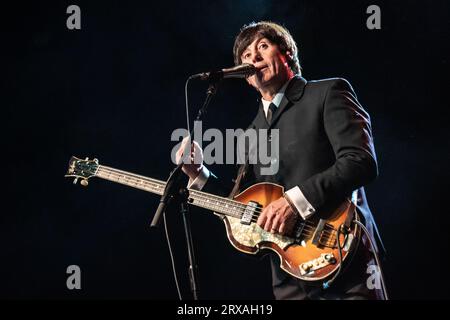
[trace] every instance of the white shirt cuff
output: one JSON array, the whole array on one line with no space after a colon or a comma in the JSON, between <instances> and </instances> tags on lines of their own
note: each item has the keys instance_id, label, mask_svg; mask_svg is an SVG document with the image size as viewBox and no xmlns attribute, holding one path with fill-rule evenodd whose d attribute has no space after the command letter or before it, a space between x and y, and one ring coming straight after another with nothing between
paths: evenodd
<instances>
[{"instance_id":1,"label":"white shirt cuff","mask_svg":"<svg viewBox=\"0 0 450 320\"><path fill-rule=\"evenodd\" d=\"M297 186L293 188L292 188L285 192L285 196L287 196L290 203L294 205L301 217L305 220L316 212L313 206L307 200L298 186Z\"/></svg>"},{"instance_id":2,"label":"white shirt cuff","mask_svg":"<svg viewBox=\"0 0 450 320\"><path fill-rule=\"evenodd\" d=\"M210 176L210 171L204 166L203 166L199 173L199 175L193 180L190 179L188 183L188 189L199 190L200 190L203 188L207 181Z\"/></svg>"}]
</instances>

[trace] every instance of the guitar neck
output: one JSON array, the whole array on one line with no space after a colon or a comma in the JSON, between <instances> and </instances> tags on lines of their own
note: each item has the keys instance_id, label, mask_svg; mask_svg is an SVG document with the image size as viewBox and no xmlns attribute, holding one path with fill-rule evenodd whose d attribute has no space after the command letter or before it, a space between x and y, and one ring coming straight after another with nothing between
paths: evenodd
<instances>
[{"instance_id":1,"label":"guitar neck","mask_svg":"<svg viewBox=\"0 0 450 320\"><path fill-rule=\"evenodd\" d=\"M124 171L101 165L99 165L95 175L100 178L152 193L162 195L167 184L163 181L131 173ZM207 193L195 190L189 189L189 203L195 206L203 208L232 217L241 218L245 210L246 206L243 204L234 200Z\"/></svg>"}]
</instances>

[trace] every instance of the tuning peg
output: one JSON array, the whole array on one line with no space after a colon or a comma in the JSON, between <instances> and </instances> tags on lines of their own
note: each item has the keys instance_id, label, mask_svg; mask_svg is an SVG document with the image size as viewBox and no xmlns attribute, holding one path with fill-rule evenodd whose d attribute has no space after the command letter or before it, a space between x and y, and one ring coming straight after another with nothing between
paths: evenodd
<instances>
[{"instance_id":1,"label":"tuning peg","mask_svg":"<svg viewBox=\"0 0 450 320\"><path fill-rule=\"evenodd\" d=\"M88 180L86 179L82 179L80 182L81 185L85 187L89 186L88 185Z\"/></svg>"},{"instance_id":2,"label":"tuning peg","mask_svg":"<svg viewBox=\"0 0 450 320\"><path fill-rule=\"evenodd\" d=\"M73 184L76 185L78 180L78 177L77 177L73 180Z\"/></svg>"}]
</instances>

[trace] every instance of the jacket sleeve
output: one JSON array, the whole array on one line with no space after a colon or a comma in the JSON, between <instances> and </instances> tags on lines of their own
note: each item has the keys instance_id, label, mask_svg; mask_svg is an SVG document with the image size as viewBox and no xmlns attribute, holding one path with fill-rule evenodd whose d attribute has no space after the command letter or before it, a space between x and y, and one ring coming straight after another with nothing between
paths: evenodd
<instances>
[{"instance_id":1,"label":"jacket sleeve","mask_svg":"<svg viewBox=\"0 0 450 320\"><path fill-rule=\"evenodd\" d=\"M325 206L330 203L334 203L350 195L352 191L374 180L378 176L378 171L371 129L370 117L358 102L355 94L350 84L345 79L336 79L331 82L327 90L323 105L323 123L326 134L333 149L336 159L335 163L324 171L312 176L299 186L302 192L317 212Z\"/></svg>"}]
</instances>

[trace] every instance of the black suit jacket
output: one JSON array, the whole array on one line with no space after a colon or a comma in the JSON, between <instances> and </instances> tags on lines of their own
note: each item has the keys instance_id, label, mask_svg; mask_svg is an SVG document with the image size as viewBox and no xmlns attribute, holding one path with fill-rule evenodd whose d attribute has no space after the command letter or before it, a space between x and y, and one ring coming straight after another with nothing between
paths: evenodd
<instances>
[{"instance_id":1,"label":"black suit jacket","mask_svg":"<svg viewBox=\"0 0 450 320\"><path fill-rule=\"evenodd\" d=\"M321 211L325 211L351 196L353 191L357 191L357 208L361 214L365 224L374 239L381 243L364 191L363 187L377 177L378 172L369 114L361 106L352 87L345 79L336 78L314 81L307 81L299 76L292 79L285 91L285 95L273 116L271 124L267 122L261 102L257 114L250 127L257 129L279 129L279 157L272 161L279 161L279 171L272 175L261 175L261 167L269 167L258 163L241 167L238 176L239 186L235 186L235 192L257 182L271 182L284 186L285 190L298 186L319 215ZM210 191L215 179L209 179L213 182L208 182Z\"/></svg>"}]
</instances>

